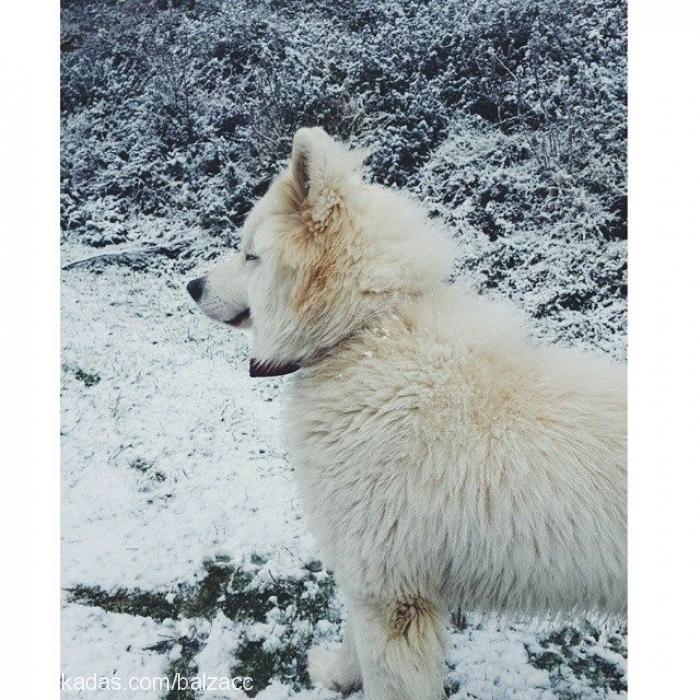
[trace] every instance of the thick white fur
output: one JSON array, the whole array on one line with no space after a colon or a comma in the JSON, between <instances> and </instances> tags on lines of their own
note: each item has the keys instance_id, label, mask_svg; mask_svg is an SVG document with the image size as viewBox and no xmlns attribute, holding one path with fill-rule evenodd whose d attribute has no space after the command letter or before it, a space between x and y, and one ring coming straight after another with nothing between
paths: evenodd
<instances>
[{"instance_id":1,"label":"thick white fur","mask_svg":"<svg viewBox=\"0 0 700 700\"><path fill-rule=\"evenodd\" d=\"M454 605L485 612L597 612L616 615L626 612L626 383L624 367L581 352L531 343L518 315L508 307L443 283L451 258L451 246L420 209L405 196L361 181L358 157L317 129L302 129L296 136L291 164L255 208L244 228L242 247L260 258L246 264L241 253L209 276L201 304L206 313L221 319L250 307L256 357L275 362L298 360L305 366L293 377L287 413L289 440L305 510L328 567L334 571L350 610L341 652L317 649L310 653L310 674L317 683L345 692L361 684L369 700L429 700L443 697L443 651L446 613ZM290 186L300 188L304 217L295 216L288 194ZM323 286L307 292L310 269L323 270Z\"/></svg>"}]
</instances>

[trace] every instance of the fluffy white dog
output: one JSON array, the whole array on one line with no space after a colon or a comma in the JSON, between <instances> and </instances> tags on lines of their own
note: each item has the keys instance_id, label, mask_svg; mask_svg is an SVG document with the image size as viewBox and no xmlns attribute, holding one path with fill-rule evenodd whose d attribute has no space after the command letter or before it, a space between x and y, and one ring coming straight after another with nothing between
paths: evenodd
<instances>
[{"instance_id":1,"label":"fluffy white dog","mask_svg":"<svg viewBox=\"0 0 700 700\"><path fill-rule=\"evenodd\" d=\"M246 220L239 253L187 287L206 315L237 326L253 327L252 377L295 372L287 414L289 440L305 510L329 568L333 569L349 609L342 651L312 650L308 664L313 681L344 692L362 685L369 700L431 700L443 697L443 651L446 613L453 605L489 612L581 612L626 613L626 375L624 367L578 351L530 343L517 315L507 307L444 283L452 260L450 243L409 197L361 180L362 153L350 150L317 128L297 131L290 165L275 180Z\"/></svg>"}]
</instances>

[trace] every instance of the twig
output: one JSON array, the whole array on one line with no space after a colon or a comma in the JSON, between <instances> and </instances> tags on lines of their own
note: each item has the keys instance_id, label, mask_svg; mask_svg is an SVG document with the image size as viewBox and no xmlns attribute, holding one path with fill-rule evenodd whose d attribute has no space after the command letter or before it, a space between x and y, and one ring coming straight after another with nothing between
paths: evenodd
<instances>
[{"instance_id":1,"label":"twig","mask_svg":"<svg viewBox=\"0 0 700 700\"><path fill-rule=\"evenodd\" d=\"M141 256L150 255L164 255L169 258L177 258L182 248L168 248L164 246L155 246L157 247L143 249L134 251L122 251L97 255L68 263L61 268L64 270L70 270L76 268L88 266L96 262L103 260L122 260L127 263L130 259Z\"/></svg>"}]
</instances>

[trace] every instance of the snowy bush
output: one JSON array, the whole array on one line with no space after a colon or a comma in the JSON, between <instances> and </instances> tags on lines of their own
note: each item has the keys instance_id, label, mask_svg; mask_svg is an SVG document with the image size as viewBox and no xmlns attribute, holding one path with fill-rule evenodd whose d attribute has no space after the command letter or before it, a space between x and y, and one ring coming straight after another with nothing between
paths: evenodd
<instances>
[{"instance_id":1,"label":"snowy bush","mask_svg":"<svg viewBox=\"0 0 700 700\"><path fill-rule=\"evenodd\" d=\"M299 0L168 2L65 3L62 14L62 228L65 241L100 248L116 245L160 246L184 270L234 242L246 213L288 155L292 136L298 126L319 124L338 137L376 149L370 163L377 182L407 188L455 227L455 236L465 244L463 268L475 272L478 284L513 295L539 317L555 315L565 336L598 342L608 331L624 329L626 208L626 7L616 0L497 0L487 3L356 0L345 3L304 3ZM153 256L149 266L164 265L163 256Z\"/></svg>"},{"instance_id":2,"label":"snowy bush","mask_svg":"<svg viewBox=\"0 0 700 700\"><path fill-rule=\"evenodd\" d=\"M135 215L178 216L211 232L234 231L280 161L287 156L293 131L302 124L321 124L338 136L378 146L373 165L378 181L421 190L420 167L436 157L449 132L469 126L472 114L480 116L494 137L520 135L517 153L503 153L502 168L521 168L525 160L548 178L512 208L537 206L548 188L579 187L600 206L596 225L609 238L624 238L625 180L625 7L611 0L540 2L512 0L484 3L356 0L350 3L252 2L145 3L128 0L117 3L68 3L62 12L63 222L65 232L82 238L95 200L113 197L113 204ZM550 216L569 215L570 201L566 197Z\"/></svg>"}]
</instances>

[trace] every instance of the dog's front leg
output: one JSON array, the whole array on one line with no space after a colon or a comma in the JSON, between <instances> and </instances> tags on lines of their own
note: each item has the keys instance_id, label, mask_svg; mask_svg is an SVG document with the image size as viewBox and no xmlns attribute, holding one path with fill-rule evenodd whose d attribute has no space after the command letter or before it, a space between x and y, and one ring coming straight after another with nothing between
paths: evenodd
<instances>
[{"instance_id":1,"label":"dog's front leg","mask_svg":"<svg viewBox=\"0 0 700 700\"><path fill-rule=\"evenodd\" d=\"M349 614L344 625L344 634L341 649L336 651L319 646L313 647L308 653L308 673L313 683L344 694L360 688L362 684L361 670L356 648L353 627Z\"/></svg>"},{"instance_id":2,"label":"dog's front leg","mask_svg":"<svg viewBox=\"0 0 700 700\"><path fill-rule=\"evenodd\" d=\"M441 700L444 696L444 647L446 636L444 616L440 607L422 598L411 598L386 604L378 604L367 601L355 601L350 605L365 697L369 700Z\"/></svg>"}]
</instances>

